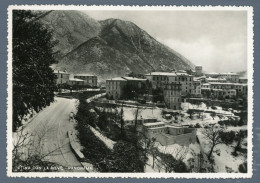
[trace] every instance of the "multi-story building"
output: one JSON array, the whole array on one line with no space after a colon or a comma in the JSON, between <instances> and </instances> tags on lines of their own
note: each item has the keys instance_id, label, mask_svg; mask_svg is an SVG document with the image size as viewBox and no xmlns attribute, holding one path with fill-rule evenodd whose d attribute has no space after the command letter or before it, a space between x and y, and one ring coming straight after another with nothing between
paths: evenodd
<instances>
[{"instance_id":1,"label":"multi-story building","mask_svg":"<svg viewBox=\"0 0 260 183\"><path fill-rule=\"evenodd\" d=\"M223 83L215 82L211 82L209 83L204 83L202 86L202 88L203 92L210 91L208 90L212 91L215 96L218 96L223 95L224 97L228 96L232 98L233 97L237 96L237 94L239 94L243 96L246 96L247 94L247 84L237 83Z\"/></svg>"},{"instance_id":2,"label":"multi-story building","mask_svg":"<svg viewBox=\"0 0 260 183\"><path fill-rule=\"evenodd\" d=\"M208 77L217 78L224 78L228 81L234 83L240 82L239 81L239 75L236 73L231 72L227 73L212 73L204 74Z\"/></svg>"},{"instance_id":3,"label":"multi-story building","mask_svg":"<svg viewBox=\"0 0 260 183\"><path fill-rule=\"evenodd\" d=\"M164 84L173 83L177 84L181 84L182 91L182 95L186 95L194 93L193 78L194 76L188 74L184 72L176 72L172 73L168 72L153 72L145 75L148 80L153 83L152 84L153 88L159 87L163 88Z\"/></svg>"},{"instance_id":4,"label":"multi-story building","mask_svg":"<svg viewBox=\"0 0 260 183\"><path fill-rule=\"evenodd\" d=\"M55 83L58 84L63 84L68 82L70 77L70 74L65 71L54 70L55 78Z\"/></svg>"},{"instance_id":5,"label":"multi-story building","mask_svg":"<svg viewBox=\"0 0 260 183\"><path fill-rule=\"evenodd\" d=\"M80 79L84 81L84 85L87 85L93 87L97 87L97 76L86 74L76 74L75 73L74 78Z\"/></svg>"},{"instance_id":6,"label":"multi-story building","mask_svg":"<svg viewBox=\"0 0 260 183\"><path fill-rule=\"evenodd\" d=\"M224 83L228 81L224 78L213 78L209 77L205 79L207 83L208 82L215 82Z\"/></svg>"},{"instance_id":7,"label":"multi-story building","mask_svg":"<svg viewBox=\"0 0 260 183\"><path fill-rule=\"evenodd\" d=\"M108 98L114 99L118 99L122 97L123 89L123 88L126 84L127 80L121 77L117 77L115 78L111 78L113 79L106 80L106 94Z\"/></svg>"},{"instance_id":8,"label":"multi-story building","mask_svg":"<svg viewBox=\"0 0 260 183\"><path fill-rule=\"evenodd\" d=\"M128 83L133 86L140 88L144 85L146 84L147 79L143 79L130 77L118 77L114 78L106 80L106 93L108 98L118 99L122 98L123 94L123 90L124 86Z\"/></svg>"},{"instance_id":9,"label":"multi-story building","mask_svg":"<svg viewBox=\"0 0 260 183\"><path fill-rule=\"evenodd\" d=\"M160 87L162 88L164 85L165 84L169 83L169 78L170 76L175 77L176 75L175 73L165 72L152 72L150 73L145 75L146 79L148 79L152 84L152 86L153 88Z\"/></svg>"},{"instance_id":10,"label":"multi-story building","mask_svg":"<svg viewBox=\"0 0 260 183\"><path fill-rule=\"evenodd\" d=\"M171 83L169 84L165 84L163 88L164 98L165 103L168 108L176 110L180 110L181 108L181 84Z\"/></svg>"},{"instance_id":11,"label":"multi-story building","mask_svg":"<svg viewBox=\"0 0 260 183\"><path fill-rule=\"evenodd\" d=\"M248 83L248 79L245 77L240 77L239 79L239 83L242 83L247 84Z\"/></svg>"},{"instance_id":12,"label":"multi-story building","mask_svg":"<svg viewBox=\"0 0 260 183\"><path fill-rule=\"evenodd\" d=\"M195 69L195 76L197 76L198 77L203 75L202 66L196 66Z\"/></svg>"},{"instance_id":13,"label":"multi-story building","mask_svg":"<svg viewBox=\"0 0 260 183\"><path fill-rule=\"evenodd\" d=\"M193 83L194 89L192 94L198 97L201 96L201 81L200 80L196 80L194 79Z\"/></svg>"}]
</instances>

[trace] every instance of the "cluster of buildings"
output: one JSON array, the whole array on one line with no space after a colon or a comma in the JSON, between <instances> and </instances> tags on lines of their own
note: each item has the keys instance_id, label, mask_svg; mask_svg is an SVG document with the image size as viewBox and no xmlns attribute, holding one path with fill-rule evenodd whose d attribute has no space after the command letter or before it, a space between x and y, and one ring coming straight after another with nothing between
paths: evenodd
<instances>
[{"instance_id":1,"label":"cluster of buildings","mask_svg":"<svg viewBox=\"0 0 260 183\"><path fill-rule=\"evenodd\" d=\"M203 95L207 95L207 93L210 93L212 97L213 96L215 97L234 98L239 95L242 96L247 96L248 88L247 84L245 83L240 83L214 82L210 82L202 84L201 89L201 91Z\"/></svg>"},{"instance_id":2,"label":"cluster of buildings","mask_svg":"<svg viewBox=\"0 0 260 183\"><path fill-rule=\"evenodd\" d=\"M122 88L128 83L134 83L138 86L141 86L141 83L145 83L150 82L152 89L161 88L163 91L164 102L169 109L179 110L181 105L182 97L212 97L233 98L239 95L242 96L247 96L247 78L242 78L236 73L231 72L229 73L212 73L204 74L202 66L196 66L194 71L187 71L181 70L169 72L152 72L145 75L139 74L130 73L128 77L119 77L106 80L106 90L107 96L114 99L118 99L122 96L123 92Z\"/></svg>"},{"instance_id":3,"label":"cluster of buildings","mask_svg":"<svg viewBox=\"0 0 260 183\"><path fill-rule=\"evenodd\" d=\"M55 79L55 83L58 85L67 84L71 86L78 85L82 86L86 86L97 87L97 76L86 74L71 74L65 71L55 70L54 69Z\"/></svg>"}]
</instances>

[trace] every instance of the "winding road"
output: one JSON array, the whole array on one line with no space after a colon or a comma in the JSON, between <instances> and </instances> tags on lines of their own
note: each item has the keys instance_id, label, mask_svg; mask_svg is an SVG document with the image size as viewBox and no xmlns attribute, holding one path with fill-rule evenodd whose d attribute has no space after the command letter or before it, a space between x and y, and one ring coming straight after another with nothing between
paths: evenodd
<instances>
[{"instance_id":1,"label":"winding road","mask_svg":"<svg viewBox=\"0 0 260 183\"><path fill-rule=\"evenodd\" d=\"M62 166L67 168L61 169L58 171L84 171L81 163L77 159L71 149L68 135L68 131L73 128L73 123L72 125L69 119L70 112L76 112L76 100L56 97L54 102L49 106L40 112L25 126L24 130L30 134L34 134L31 138L32 142L29 153L39 153L44 156L44 159Z\"/></svg>"}]
</instances>

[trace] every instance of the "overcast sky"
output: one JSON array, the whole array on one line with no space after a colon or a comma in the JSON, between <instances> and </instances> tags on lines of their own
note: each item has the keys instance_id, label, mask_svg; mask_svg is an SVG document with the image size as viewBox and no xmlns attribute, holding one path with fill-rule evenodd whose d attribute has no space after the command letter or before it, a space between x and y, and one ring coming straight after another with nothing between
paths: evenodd
<instances>
[{"instance_id":1,"label":"overcast sky","mask_svg":"<svg viewBox=\"0 0 260 183\"><path fill-rule=\"evenodd\" d=\"M234 71L232 72L246 70L247 66L247 16L246 11L85 11L88 15L97 20L102 20L110 18L116 18L133 22L156 39L183 55L196 65L202 65L204 70L211 72L225 72Z\"/></svg>"}]
</instances>

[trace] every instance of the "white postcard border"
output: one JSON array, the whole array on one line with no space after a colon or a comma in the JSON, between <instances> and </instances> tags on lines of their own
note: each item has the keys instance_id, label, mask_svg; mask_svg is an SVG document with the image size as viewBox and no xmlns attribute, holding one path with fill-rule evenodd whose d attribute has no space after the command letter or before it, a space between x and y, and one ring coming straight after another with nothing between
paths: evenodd
<instances>
[{"instance_id":1,"label":"white postcard border","mask_svg":"<svg viewBox=\"0 0 260 183\"><path fill-rule=\"evenodd\" d=\"M254 61L253 54L254 50L253 43L253 7L249 6L122 6L115 6L107 5L101 6L93 5L95 6L77 5L10 5L8 8L8 48L7 46L8 56L7 64L8 68L7 75L7 90L8 94L7 101L7 151L7 176L12 177L37 177L41 178L46 177L52 178L57 177L67 178L71 177L100 178L114 178L118 177L123 178L195 178L206 178L210 179L219 178L251 178L253 174L253 130L252 132L253 124L253 74L254 70L253 65ZM248 82L248 153L248 173L99 173L93 173L49 172L12 172L12 101L12 30L12 10L16 9L31 10L105 10L130 10L134 11L138 10L147 11L153 10L154 11L168 10L181 11L185 10L204 11L221 11L225 10L230 11L247 11L247 34L248 42L247 46Z\"/></svg>"}]
</instances>

